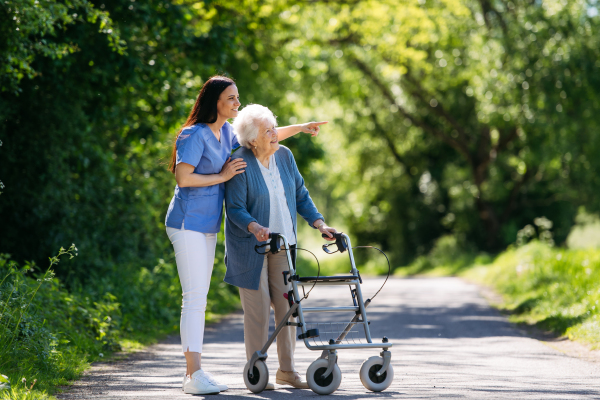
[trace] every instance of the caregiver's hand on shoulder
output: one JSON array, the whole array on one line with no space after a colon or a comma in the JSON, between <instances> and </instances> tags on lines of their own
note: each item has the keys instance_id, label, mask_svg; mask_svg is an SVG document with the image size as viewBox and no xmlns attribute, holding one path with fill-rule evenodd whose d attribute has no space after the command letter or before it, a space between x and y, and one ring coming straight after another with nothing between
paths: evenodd
<instances>
[{"instance_id":1,"label":"caregiver's hand on shoulder","mask_svg":"<svg viewBox=\"0 0 600 400\"><path fill-rule=\"evenodd\" d=\"M260 243L269 239L269 234L271 233L268 227L264 227L259 224L256 222L251 222L248 226L248 231L255 235L256 238Z\"/></svg>"},{"instance_id":2,"label":"caregiver's hand on shoulder","mask_svg":"<svg viewBox=\"0 0 600 400\"><path fill-rule=\"evenodd\" d=\"M318 221L315 221L314 226L318 229L321 234L324 234L328 236L325 240L332 241L336 240L335 239L333 235L333 234L337 233L337 229L327 226L324 221L320 220L316 220Z\"/></svg>"},{"instance_id":3,"label":"caregiver's hand on shoulder","mask_svg":"<svg viewBox=\"0 0 600 400\"><path fill-rule=\"evenodd\" d=\"M219 174L225 183L236 175L244 172L247 165L243 159L237 159L231 160L231 156L225 163L222 169Z\"/></svg>"},{"instance_id":4,"label":"caregiver's hand on shoulder","mask_svg":"<svg viewBox=\"0 0 600 400\"><path fill-rule=\"evenodd\" d=\"M305 133L310 133L312 137L316 137L318 134L320 130L320 125L322 125L328 123L328 121L323 121L321 122L311 122L303 124L301 124L301 131Z\"/></svg>"}]
</instances>

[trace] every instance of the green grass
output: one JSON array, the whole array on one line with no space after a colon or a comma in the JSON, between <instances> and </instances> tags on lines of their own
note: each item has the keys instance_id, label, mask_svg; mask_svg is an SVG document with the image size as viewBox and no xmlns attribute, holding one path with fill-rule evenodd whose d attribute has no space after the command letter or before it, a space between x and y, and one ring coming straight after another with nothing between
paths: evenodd
<instances>
[{"instance_id":1,"label":"green grass","mask_svg":"<svg viewBox=\"0 0 600 400\"><path fill-rule=\"evenodd\" d=\"M598 312L600 297L600 249L564 249L551 247L536 240L522 247L509 249L501 254L489 265L475 265L461 272L460 275L493 288L502 295L503 301L498 307L510 312L511 322L533 325L560 335L565 335L572 339L590 344L594 348L600 348L600 316Z\"/></svg>"}]
</instances>

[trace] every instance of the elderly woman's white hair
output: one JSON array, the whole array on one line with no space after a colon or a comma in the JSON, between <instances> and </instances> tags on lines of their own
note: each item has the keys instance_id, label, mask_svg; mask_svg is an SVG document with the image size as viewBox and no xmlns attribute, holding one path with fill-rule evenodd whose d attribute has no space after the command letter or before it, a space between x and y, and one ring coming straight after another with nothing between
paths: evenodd
<instances>
[{"instance_id":1,"label":"elderly woman's white hair","mask_svg":"<svg viewBox=\"0 0 600 400\"><path fill-rule=\"evenodd\" d=\"M234 131L240 145L248 148L252 147L250 143L256 139L262 124L272 125L276 126L276 118L272 112L266 107L256 104L250 104L245 107L239 112L232 125L233 125Z\"/></svg>"}]
</instances>

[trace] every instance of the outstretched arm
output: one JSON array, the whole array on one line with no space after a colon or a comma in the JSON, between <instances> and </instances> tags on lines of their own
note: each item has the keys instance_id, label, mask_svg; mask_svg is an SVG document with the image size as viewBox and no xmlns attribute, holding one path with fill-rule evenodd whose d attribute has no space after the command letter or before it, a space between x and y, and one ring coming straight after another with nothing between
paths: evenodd
<instances>
[{"instance_id":1,"label":"outstretched arm","mask_svg":"<svg viewBox=\"0 0 600 400\"><path fill-rule=\"evenodd\" d=\"M282 127L277 128L279 139L281 141L286 139L300 132L306 133L310 133L313 137L317 136L320 130L320 126L329 122L327 121L320 122L311 122L303 124L293 125Z\"/></svg>"}]
</instances>

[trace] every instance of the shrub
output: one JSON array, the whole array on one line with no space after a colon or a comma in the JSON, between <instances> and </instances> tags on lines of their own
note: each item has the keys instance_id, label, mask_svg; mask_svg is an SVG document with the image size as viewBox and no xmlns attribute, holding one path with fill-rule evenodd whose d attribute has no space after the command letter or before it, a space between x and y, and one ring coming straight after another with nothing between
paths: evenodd
<instances>
[{"instance_id":1,"label":"shrub","mask_svg":"<svg viewBox=\"0 0 600 400\"><path fill-rule=\"evenodd\" d=\"M6 254L0 256L0 373L7 375L12 387L0 392L0 398L17 399L29 392L28 398L48 398L46 393L53 393L57 385L66 385L71 380L78 378L91 362L122 348L123 343L138 345L152 342L164 334L177 331L181 304L181 289L172 253L167 260L160 259L153 268L137 265L124 268L114 265L110 274L92 284L77 287L69 291L54 275L53 270L61 256L75 256L76 249L73 245L69 250L61 249L58 255L50 259L50 265L44 273L34 273L37 269L32 262L21 267ZM224 283L223 245L218 245L207 310L207 323L236 308L239 301L236 289Z\"/></svg>"},{"instance_id":2,"label":"shrub","mask_svg":"<svg viewBox=\"0 0 600 400\"><path fill-rule=\"evenodd\" d=\"M66 384L68 380L75 379L88 364L87 354L97 355L103 351L111 351L117 348L119 307L114 298L108 295L103 300L93 302L89 299L69 294L55 277L52 269L63 255L74 256L76 248L72 246L67 250L61 248L58 255L50 259L50 265L44 274L32 274L34 265L27 263L21 268L6 255L0 255L0 272L2 279L0 286L0 372L7 374L15 389L14 382L20 382L25 379L31 382L37 379L36 389L46 390L56 385Z\"/></svg>"}]
</instances>

